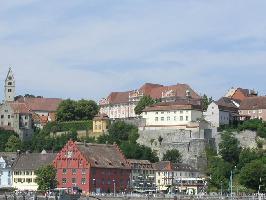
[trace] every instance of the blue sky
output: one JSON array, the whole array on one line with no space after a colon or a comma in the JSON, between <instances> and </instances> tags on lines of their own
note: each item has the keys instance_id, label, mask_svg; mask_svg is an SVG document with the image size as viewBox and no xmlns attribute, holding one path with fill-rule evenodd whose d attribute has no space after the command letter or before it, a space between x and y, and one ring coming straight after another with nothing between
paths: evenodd
<instances>
[{"instance_id":1,"label":"blue sky","mask_svg":"<svg viewBox=\"0 0 266 200\"><path fill-rule=\"evenodd\" d=\"M134 0L44 0L0 0L0 80L2 84L9 67L11 65L15 74L18 94L30 93L50 97L98 99L106 96L112 91L122 91L137 88L145 82L150 82L168 85L179 83L187 83L199 93L219 98L232 86L255 89L262 95L266 95L266 86L265 82L266 72L266 0L260 0Z\"/></svg>"}]
</instances>

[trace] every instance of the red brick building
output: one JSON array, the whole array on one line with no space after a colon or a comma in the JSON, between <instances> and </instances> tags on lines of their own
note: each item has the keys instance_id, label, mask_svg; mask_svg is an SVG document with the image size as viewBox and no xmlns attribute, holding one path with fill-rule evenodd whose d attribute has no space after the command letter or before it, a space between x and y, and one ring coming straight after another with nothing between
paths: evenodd
<instances>
[{"instance_id":1,"label":"red brick building","mask_svg":"<svg viewBox=\"0 0 266 200\"><path fill-rule=\"evenodd\" d=\"M57 169L57 173L58 187L63 188L72 188L73 186L77 186L83 190L83 192L103 192L107 193L110 192L121 192L126 191L129 185L130 175L130 166L123 154L119 148L116 144L112 145L104 144L92 144L80 143L69 141L57 155L54 161L54 165Z\"/></svg>"}]
</instances>

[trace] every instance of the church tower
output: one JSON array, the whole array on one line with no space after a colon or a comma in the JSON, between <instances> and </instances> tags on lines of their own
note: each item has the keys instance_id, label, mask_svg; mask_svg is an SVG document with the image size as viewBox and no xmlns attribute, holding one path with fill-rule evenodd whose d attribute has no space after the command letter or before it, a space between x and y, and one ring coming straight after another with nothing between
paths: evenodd
<instances>
[{"instance_id":1,"label":"church tower","mask_svg":"<svg viewBox=\"0 0 266 200\"><path fill-rule=\"evenodd\" d=\"M11 68L10 67L5 81L5 101L14 101L15 95L15 81L13 73Z\"/></svg>"}]
</instances>

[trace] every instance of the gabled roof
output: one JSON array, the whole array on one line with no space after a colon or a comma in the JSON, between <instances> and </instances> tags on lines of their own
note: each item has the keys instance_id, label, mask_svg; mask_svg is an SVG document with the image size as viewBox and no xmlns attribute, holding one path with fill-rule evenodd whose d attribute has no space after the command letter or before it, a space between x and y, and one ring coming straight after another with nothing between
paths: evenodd
<instances>
[{"instance_id":1,"label":"gabled roof","mask_svg":"<svg viewBox=\"0 0 266 200\"><path fill-rule=\"evenodd\" d=\"M18 158L17 161L14 166L14 170L37 170L39 167L51 164L53 164L53 160L55 159L56 155L56 153L23 153L25 154L21 154Z\"/></svg>"},{"instance_id":2,"label":"gabled roof","mask_svg":"<svg viewBox=\"0 0 266 200\"><path fill-rule=\"evenodd\" d=\"M144 95L150 96L155 99L159 99L162 98L162 93L164 93L170 91L174 94L174 97L179 98L185 98L188 90L190 93L190 97L193 99L199 99L201 98L189 85L185 84L178 84L169 86L165 86L158 84L148 83L143 84L139 89L123 92L111 92L109 96L107 98L110 104L128 103L129 101L129 95L130 93L134 93L134 91L138 91Z\"/></svg>"},{"instance_id":3,"label":"gabled roof","mask_svg":"<svg viewBox=\"0 0 266 200\"><path fill-rule=\"evenodd\" d=\"M7 102L7 104L9 104L12 109L14 113L25 114L30 114L30 110L28 106L27 105L27 104L19 102Z\"/></svg>"},{"instance_id":4,"label":"gabled roof","mask_svg":"<svg viewBox=\"0 0 266 200\"><path fill-rule=\"evenodd\" d=\"M8 166L12 166L15 162L17 158L17 153L15 152L0 152L0 158L2 157L5 161L7 165Z\"/></svg>"},{"instance_id":5,"label":"gabled roof","mask_svg":"<svg viewBox=\"0 0 266 200\"><path fill-rule=\"evenodd\" d=\"M266 109L266 96L259 96L255 97L249 97L243 100L240 105L239 109L242 110L247 110L262 109Z\"/></svg>"},{"instance_id":6,"label":"gabled roof","mask_svg":"<svg viewBox=\"0 0 266 200\"><path fill-rule=\"evenodd\" d=\"M237 111L238 109L238 108L233 101L234 101L234 100L228 97L223 97L221 98L217 101L215 102L218 106L220 110L228 110Z\"/></svg>"},{"instance_id":7,"label":"gabled roof","mask_svg":"<svg viewBox=\"0 0 266 200\"><path fill-rule=\"evenodd\" d=\"M119 168L130 169L130 167L124 155L117 145L116 144L112 145L106 144L96 144L86 143L84 146L84 143L76 143L76 145L78 149L85 157L92 167L107 168Z\"/></svg>"},{"instance_id":8,"label":"gabled roof","mask_svg":"<svg viewBox=\"0 0 266 200\"><path fill-rule=\"evenodd\" d=\"M62 99L58 98L34 98L26 97L22 97L18 99L17 102L22 102L26 104L31 111L40 111L55 112L57 109L59 105L62 101Z\"/></svg>"},{"instance_id":9,"label":"gabled roof","mask_svg":"<svg viewBox=\"0 0 266 200\"><path fill-rule=\"evenodd\" d=\"M146 107L143 111L143 112L158 111L166 111L183 110L202 110L202 105L201 107L200 102L188 100L178 100L180 101L170 102L163 102L159 103Z\"/></svg>"}]
</instances>

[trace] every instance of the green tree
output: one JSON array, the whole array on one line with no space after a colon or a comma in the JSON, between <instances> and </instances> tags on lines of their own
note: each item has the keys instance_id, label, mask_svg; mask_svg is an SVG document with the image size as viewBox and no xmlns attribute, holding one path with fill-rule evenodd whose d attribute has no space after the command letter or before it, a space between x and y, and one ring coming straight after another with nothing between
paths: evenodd
<instances>
[{"instance_id":1,"label":"green tree","mask_svg":"<svg viewBox=\"0 0 266 200\"><path fill-rule=\"evenodd\" d=\"M94 116L98 113L99 109L99 108L96 102L92 100L86 100L82 99L82 100L77 101L76 114L76 120L92 120Z\"/></svg>"},{"instance_id":2,"label":"green tree","mask_svg":"<svg viewBox=\"0 0 266 200\"><path fill-rule=\"evenodd\" d=\"M74 121L76 118L76 114L77 102L73 100L69 99L67 99L63 101L59 104L56 114L57 118L57 121Z\"/></svg>"},{"instance_id":3,"label":"green tree","mask_svg":"<svg viewBox=\"0 0 266 200\"><path fill-rule=\"evenodd\" d=\"M161 160L166 161L170 161L174 163L180 163L182 159L182 155L180 153L177 149L173 149L171 150L167 150L165 154L163 155L163 159Z\"/></svg>"},{"instance_id":4,"label":"green tree","mask_svg":"<svg viewBox=\"0 0 266 200\"><path fill-rule=\"evenodd\" d=\"M134 110L135 112L135 114L140 115L146 106L148 106L152 105L156 103L156 101L149 96L143 96L140 100L136 106Z\"/></svg>"},{"instance_id":5,"label":"green tree","mask_svg":"<svg viewBox=\"0 0 266 200\"><path fill-rule=\"evenodd\" d=\"M138 133L138 129L136 126L129 124L126 123L122 121L118 121L116 122L115 122L109 126L108 133L109 134L108 137L104 137L108 140L107 142L111 144L115 142L116 143L119 145L122 141L126 141L129 139L129 135L132 134L136 134Z\"/></svg>"},{"instance_id":6,"label":"green tree","mask_svg":"<svg viewBox=\"0 0 266 200\"><path fill-rule=\"evenodd\" d=\"M257 158L263 157L263 152L259 151L255 149L254 149L244 148L246 149L242 149L240 154L239 157L239 162L237 166L239 170L247 164L254 160L259 159Z\"/></svg>"},{"instance_id":7,"label":"green tree","mask_svg":"<svg viewBox=\"0 0 266 200\"><path fill-rule=\"evenodd\" d=\"M6 151L5 150L6 144L8 141L9 137L13 135L14 136L18 137L18 136L15 132L11 131L7 131L7 130L0 129L0 152Z\"/></svg>"},{"instance_id":8,"label":"green tree","mask_svg":"<svg viewBox=\"0 0 266 200\"><path fill-rule=\"evenodd\" d=\"M202 100L202 106L204 111L206 111L209 105L213 100L212 97L208 98L206 94L204 94Z\"/></svg>"},{"instance_id":9,"label":"green tree","mask_svg":"<svg viewBox=\"0 0 266 200\"><path fill-rule=\"evenodd\" d=\"M47 191L47 190L56 188L57 184L56 175L57 171L53 165L47 165L39 168L35 171L36 176L36 181L38 185L38 190L42 191L43 192Z\"/></svg>"},{"instance_id":10,"label":"green tree","mask_svg":"<svg viewBox=\"0 0 266 200\"><path fill-rule=\"evenodd\" d=\"M240 183L249 188L253 189L257 191L259 187L259 185L263 185L264 187L261 188L261 192L266 191L265 189L266 181L266 159L264 156L263 158L254 160L251 162L245 165L241 170L239 176Z\"/></svg>"},{"instance_id":11,"label":"green tree","mask_svg":"<svg viewBox=\"0 0 266 200\"><path fill-rule=\"evenodd\" d=\"M239 155L241 151L241 147L239 145L239 141L234 137L233 133L229 132L223 132L221 136L221 141L219 145L219 152L223 159L228 162L234 165L236 165L237 164L239 159Z\"/></svg>"},{"instance_id":12,"label":"green tree","mask_svg":"<svg viewBox=\"0 0 266 200\"><path fill-rule=\"evenodd\" d=\"M15 135L11 135L13 136L10 136L6 144L5 149L6 152L16 152L16 151L21 149L22 145L21 140L17 137Z\"/></svg>"},{"instance_id":13,"label":"green tree","mask_svg":"<svg viewBox=\"0 0 266 200\"><path fill-rule=\"evenodd\" d=\"M59 105L56 115L57 117L57 121L63 122L64 121L86 120L90 120L98 113L99 109L97 103L92 100L87 100L81 99L83 100L76 101L69 99L62 101Z\"/></svg>"}]
</instances>

